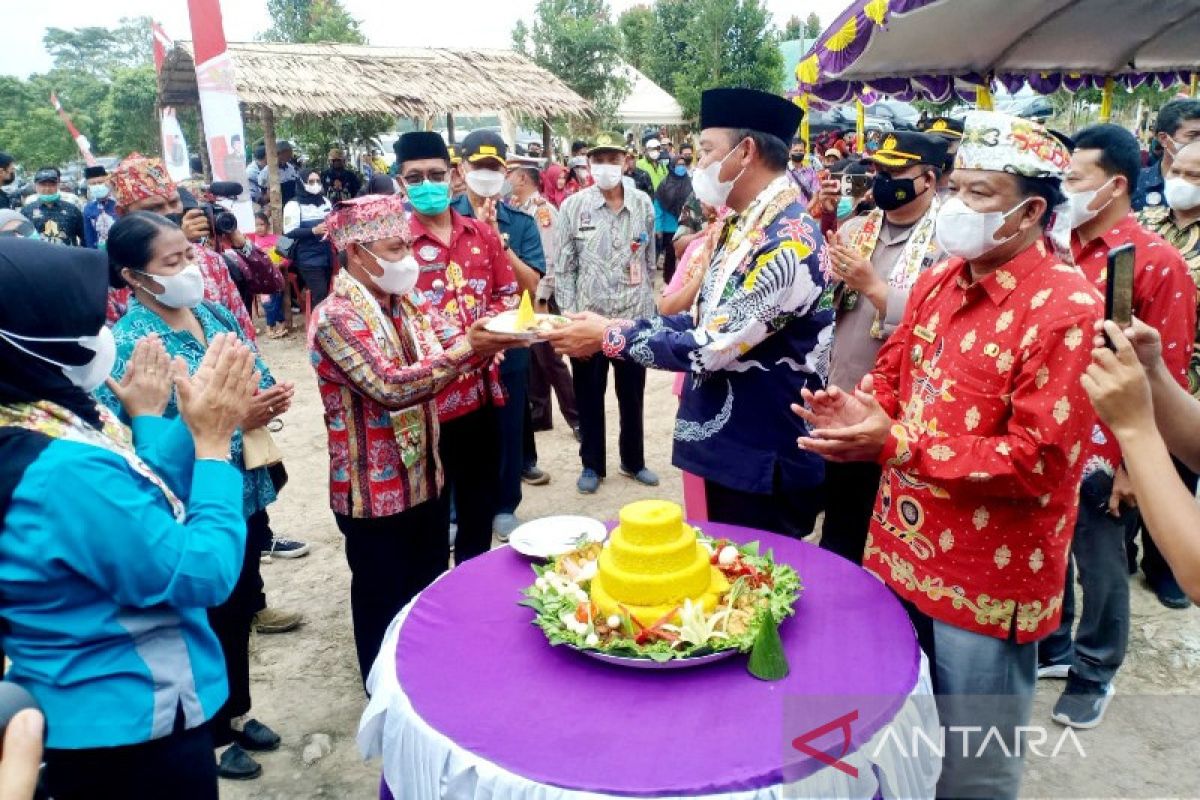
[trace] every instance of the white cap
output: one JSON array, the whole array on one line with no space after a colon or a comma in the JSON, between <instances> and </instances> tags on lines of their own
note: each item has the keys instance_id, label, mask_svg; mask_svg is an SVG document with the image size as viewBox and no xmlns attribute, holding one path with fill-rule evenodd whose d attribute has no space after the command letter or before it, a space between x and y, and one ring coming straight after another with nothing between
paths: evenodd
<instances>
[{"instance_id":1,"label":"white cap","mask_svg":"<svg viewBox=\"0 0 1200 800\"><path fill-rule=\"evenodd\" d=\"M661 149L661 144L659 140L653 138L648 140L645 144L645 150L656 149Z\"/></svg>"}]
</instances>

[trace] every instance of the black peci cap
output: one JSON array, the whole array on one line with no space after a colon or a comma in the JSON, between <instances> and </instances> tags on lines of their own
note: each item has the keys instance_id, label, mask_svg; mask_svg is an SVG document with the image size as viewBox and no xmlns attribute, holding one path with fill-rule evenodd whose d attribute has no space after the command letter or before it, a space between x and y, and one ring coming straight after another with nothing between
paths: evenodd
<instances>
[{"instance_id":1,"label":"black peci cap","mask_svg":"<svg viewBox=\"0 0 1200 800\"><path fill-rule=\"evenodd\" d=\"M790 142L798 129L804 112L792 102L780 96L756 90L741 88L719 88L706 90L701 94L700 128L723 128L746 129L774 135L786 144Z\"/></svg>"},{"instance_id":2,"label":"black peci cap","mask_svg":"<svg viewBox=\"0 0 1200 800\"><path fill-rule=\"evenodd\" d=\"M438 133L431 131L413 131L404 134L394 143L393 147L398 165L410 161L435 158L450 161L451 157L444 139Z\"/></svg>"},{"instance_id":3,"label":"black peci cap","mask_svg":"<svg viewBox=\"0 0 1200 800\"><path fill-rule=\"evenodd\" d=\"M93 166L87 166L84 168L83 175L85 179L89 179L99 177L104 177L108 174L104 166L100 165L95 165Z\"/></svg>"}]
</instances>

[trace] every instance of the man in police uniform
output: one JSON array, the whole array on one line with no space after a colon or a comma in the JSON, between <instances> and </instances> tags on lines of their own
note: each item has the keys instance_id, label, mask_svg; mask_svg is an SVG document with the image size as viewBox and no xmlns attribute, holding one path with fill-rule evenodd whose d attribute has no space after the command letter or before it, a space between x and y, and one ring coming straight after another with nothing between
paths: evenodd
<instances>
[{"instance_id":1,"label":"man in police uniform","mask_svg":"<svg viewBox=\"0 0 1200 800\"><path fill-rule=\"evenodd\" d=\"M33 224L42 239L52 243L83 247L84 239L83 214L76 205L62 198L59 190L60 182L60 174L58 169L53 167L43 167L33 176L37 192L35 199L23 208L22 212Z\"/></svg>"},{"instance_id":2,"label":"man in police uniform","mask_svg":"<svg viewBox=\"0 0 1200 800\"><path fill-rule=\"evenodd\" d=\"M963 137L964 124L961 119L956 120L949 117L935 117L927 120L920 125L921 132L943 139L947 145L947 152L945 161L941 168L942 173L937 187L939 192L944 195L948 192L949 177L952 172L955 158Z\"/></svg>"},{"instance_id":3,"label":"man in police uniform","mask_svg":"<svg viewBox=\"0 0 1200 800\"><path fill-rule=\"evenodd\" d=\"M528 292L532 302L546 267L540 233L533 218L502 201L501 197L507 170L507 145L498 133L481 129L468 135L457 150L461 162L456 172L461 172L465 191L453 200L451 207L464 216L476 218L494 227L504 244L507 256L521 289ZM492 531L504 542L518 523L515 512L522 499L522 474L528 466L524 462L524 431L531 359L528 348L518 348L507 354L499 370L507 398L506 405L499 410L500 446L500 471L497 490L498 508Z\"/></svg>"},{"instance_id":4,"label":"man in police uniform","mask_svg":"<svg viewBox=\"0 0 1200 800\"><path fill-rule=\"evenodd\" d=\"M909 293L918 276L943 257L933 232L940 203L937 188L948 143L941 137L912 132L896 132L886 135L879 150L869 158L877 168L872 191L877 208L844 222L827 250L837 285L835 292L836 324L828 383L851 393L874 365L879 350L899 325L907 304ZM821 546L860 564L882 469L874 462L827 463L824 490L827 501Z\"/></svg>"}]
</instances>

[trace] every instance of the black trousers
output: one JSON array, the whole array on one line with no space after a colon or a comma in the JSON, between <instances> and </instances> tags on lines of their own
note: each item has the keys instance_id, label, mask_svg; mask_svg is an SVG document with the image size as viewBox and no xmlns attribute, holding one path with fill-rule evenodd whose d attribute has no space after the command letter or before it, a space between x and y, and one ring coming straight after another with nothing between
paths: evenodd
<instances>
[{"instance_id":1,"label":"black trousers","mask_svg":"<svg viewBox=\"0 0 1200 800\"><path fill-rule=\"evenodd\" d=\"M599 354L587 359L572 359L572 372L582 440L580 450L582 465L585 469L592 469L601 477L606 476L606 443L605 402L609 365L613 369L620 421L619 448L621 465L635 473L645 467L643 423L643 409L646 375L645 368L629 361L609 359Z\"/></svg>"},{"instance_id":2,"label":"black trousers","mask_svg":"<svg viewBox=\"0 0 1200 800\"><path fill-rule=\"evenodd\" d=\"M263 547L270 539L269 517L264 509L253 514L247 520L247 534L241 572L230 596L222 605L208 609L209 622L222 647L229 689L229 698L211 721L213 742L219 747L232 742L232 734L229 724L232 719L248 713L252 706L249 671L249 639L254 615L265 606L260 568L260 560Z\"/></svg>"},{"instance_id":3,"label":"black trousers","mask_svg":"<svg viewBox=\"0 0 1200 800\"><path fill-rule=\"evenodd\" d=\"M704 480L708 514L710 521L769 531L795 538L802 538L812 532L821 507L821 494L819 487L800 489L784 489L779 486L777 476L775 490L770 494L758 494L730 488L710 480Z\"/></svg>"},{"instance_id":4,"label":"black trousers","mask_svg":"<svg viewBox=\"0 0 1200 800\"><path fill-rule=\"evenodd\" d=\"M71 750L47 749L44 754L43 786L54 800L100 800L109 798L127 800L218 800L218 780L211 733L208 724L188 730L183 729L183 716L181 710L177 715L175 731L166 737L139 744L116 747Z\"/></svg>"},{"instance_id":5,"label":"black trousers","mask_svg":"<svg viewBox=\"0 0 1200 800\"><path fill-rule=\"evenodd\" d=\"M441 423L439 449L445 477L445 484L439 503L442 512L440 524L444 537L448 539L451 496L454 500L458 527L455 548L455 561L461 563L486 552L491 548L493 518L496 512L498 499L497 484L500 466L500 438L497 410L490 405L454 420Z\"/></svg>"},{"instance_id":6,"label":"black trousers","mask_svg":"<svg viewBox=\"0 0 1200 800\"><path fill-rule=\"evenodd\" d=\"M351 573L351 609L355 642L361 677L365 682L390 622L404 606L447 568L449 560L449 544L446 530L442 527L442 510L437 500L430 500L398 514L377 518L355 518L335 513L335 520L345 539L345 553Z\"/></svg>"},{"instance_id":7,"label":"black trousers","mask_svg":"<svg viewBox=\"0 0 1200 800\"><path fill-rule=\"evenodd\" d=\"M664 284L669 283L672 278L675 271L677 260L673 243L674 233L660 233L658 237L656 244L658 251L663 254L663 276Z\"/></svg>"},{"instance_id":8,"label":"black trousers","mask_svg":"<svg viewBox=\"0 0 1200 800\"><path fill-rule=\"evenodd\" d=\"M579 426L579 419L572 376L562 356L554 353L552 346L546 341L530 346L533 363L529 387L529 396L532 407L532 422L536 431L552 430L553 424L553 410L550 391L556 396L561 414L572 428Z\"/></svg>"},{"instance_id":9,"label":"black trousers","mask_svg":"<svg viewBox=\"0 0 1200 800\"><path fill-rule=\"evenodd\" d=\"M823 488L825 511L820 547L861 565L873 510L878 493L883 468L871 462L855 462L845 463L827 462Z\"/></svg>"},{"instance_id":10,"label":"black trousers","mask_svg":"<svg viewBox=\"0 0 1200 800\"><path fill-rule=\"evenodd\" d=\"M295 268L303 279L305 285L311 296L311 303L314 308L328 296L331 282L332 270L331 265L305 265L301 264Z\"/></svg>"}]
</instances>

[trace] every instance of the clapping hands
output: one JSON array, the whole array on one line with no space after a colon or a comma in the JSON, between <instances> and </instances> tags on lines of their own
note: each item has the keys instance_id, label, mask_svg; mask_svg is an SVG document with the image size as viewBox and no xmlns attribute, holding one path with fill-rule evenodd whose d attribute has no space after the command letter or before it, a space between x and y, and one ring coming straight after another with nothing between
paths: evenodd
<instances>
[{"instance_id":1,"label":"clapping hands","mask_svg":"<svg viewBox=\"0 0 1200 800\"><path fill-rule=\"evenodd\" d=\"M170 359L158 335L152 334L137 342L120 383L110 377L105 384L122 405L130 419L142 416L162 416L170 400L172 389L172 376Z\"/></svg>"},{"instance_id":2,"label":"clapping hands","mask_svg":"<svg viewBox=\"0 0 1200 800\"><path fill-rule=\"evenodd\" d=\"M868 374L852 395L835 386L815 393L803 388L801 394L806 406L792 404L791 409L809 425L809 436L799 437L796 443L800 449L817 454L831 461L843 462L856 461L873 461L883 449L892 421L873 396L873 377Z\"/></svg>"}]
</instances>

